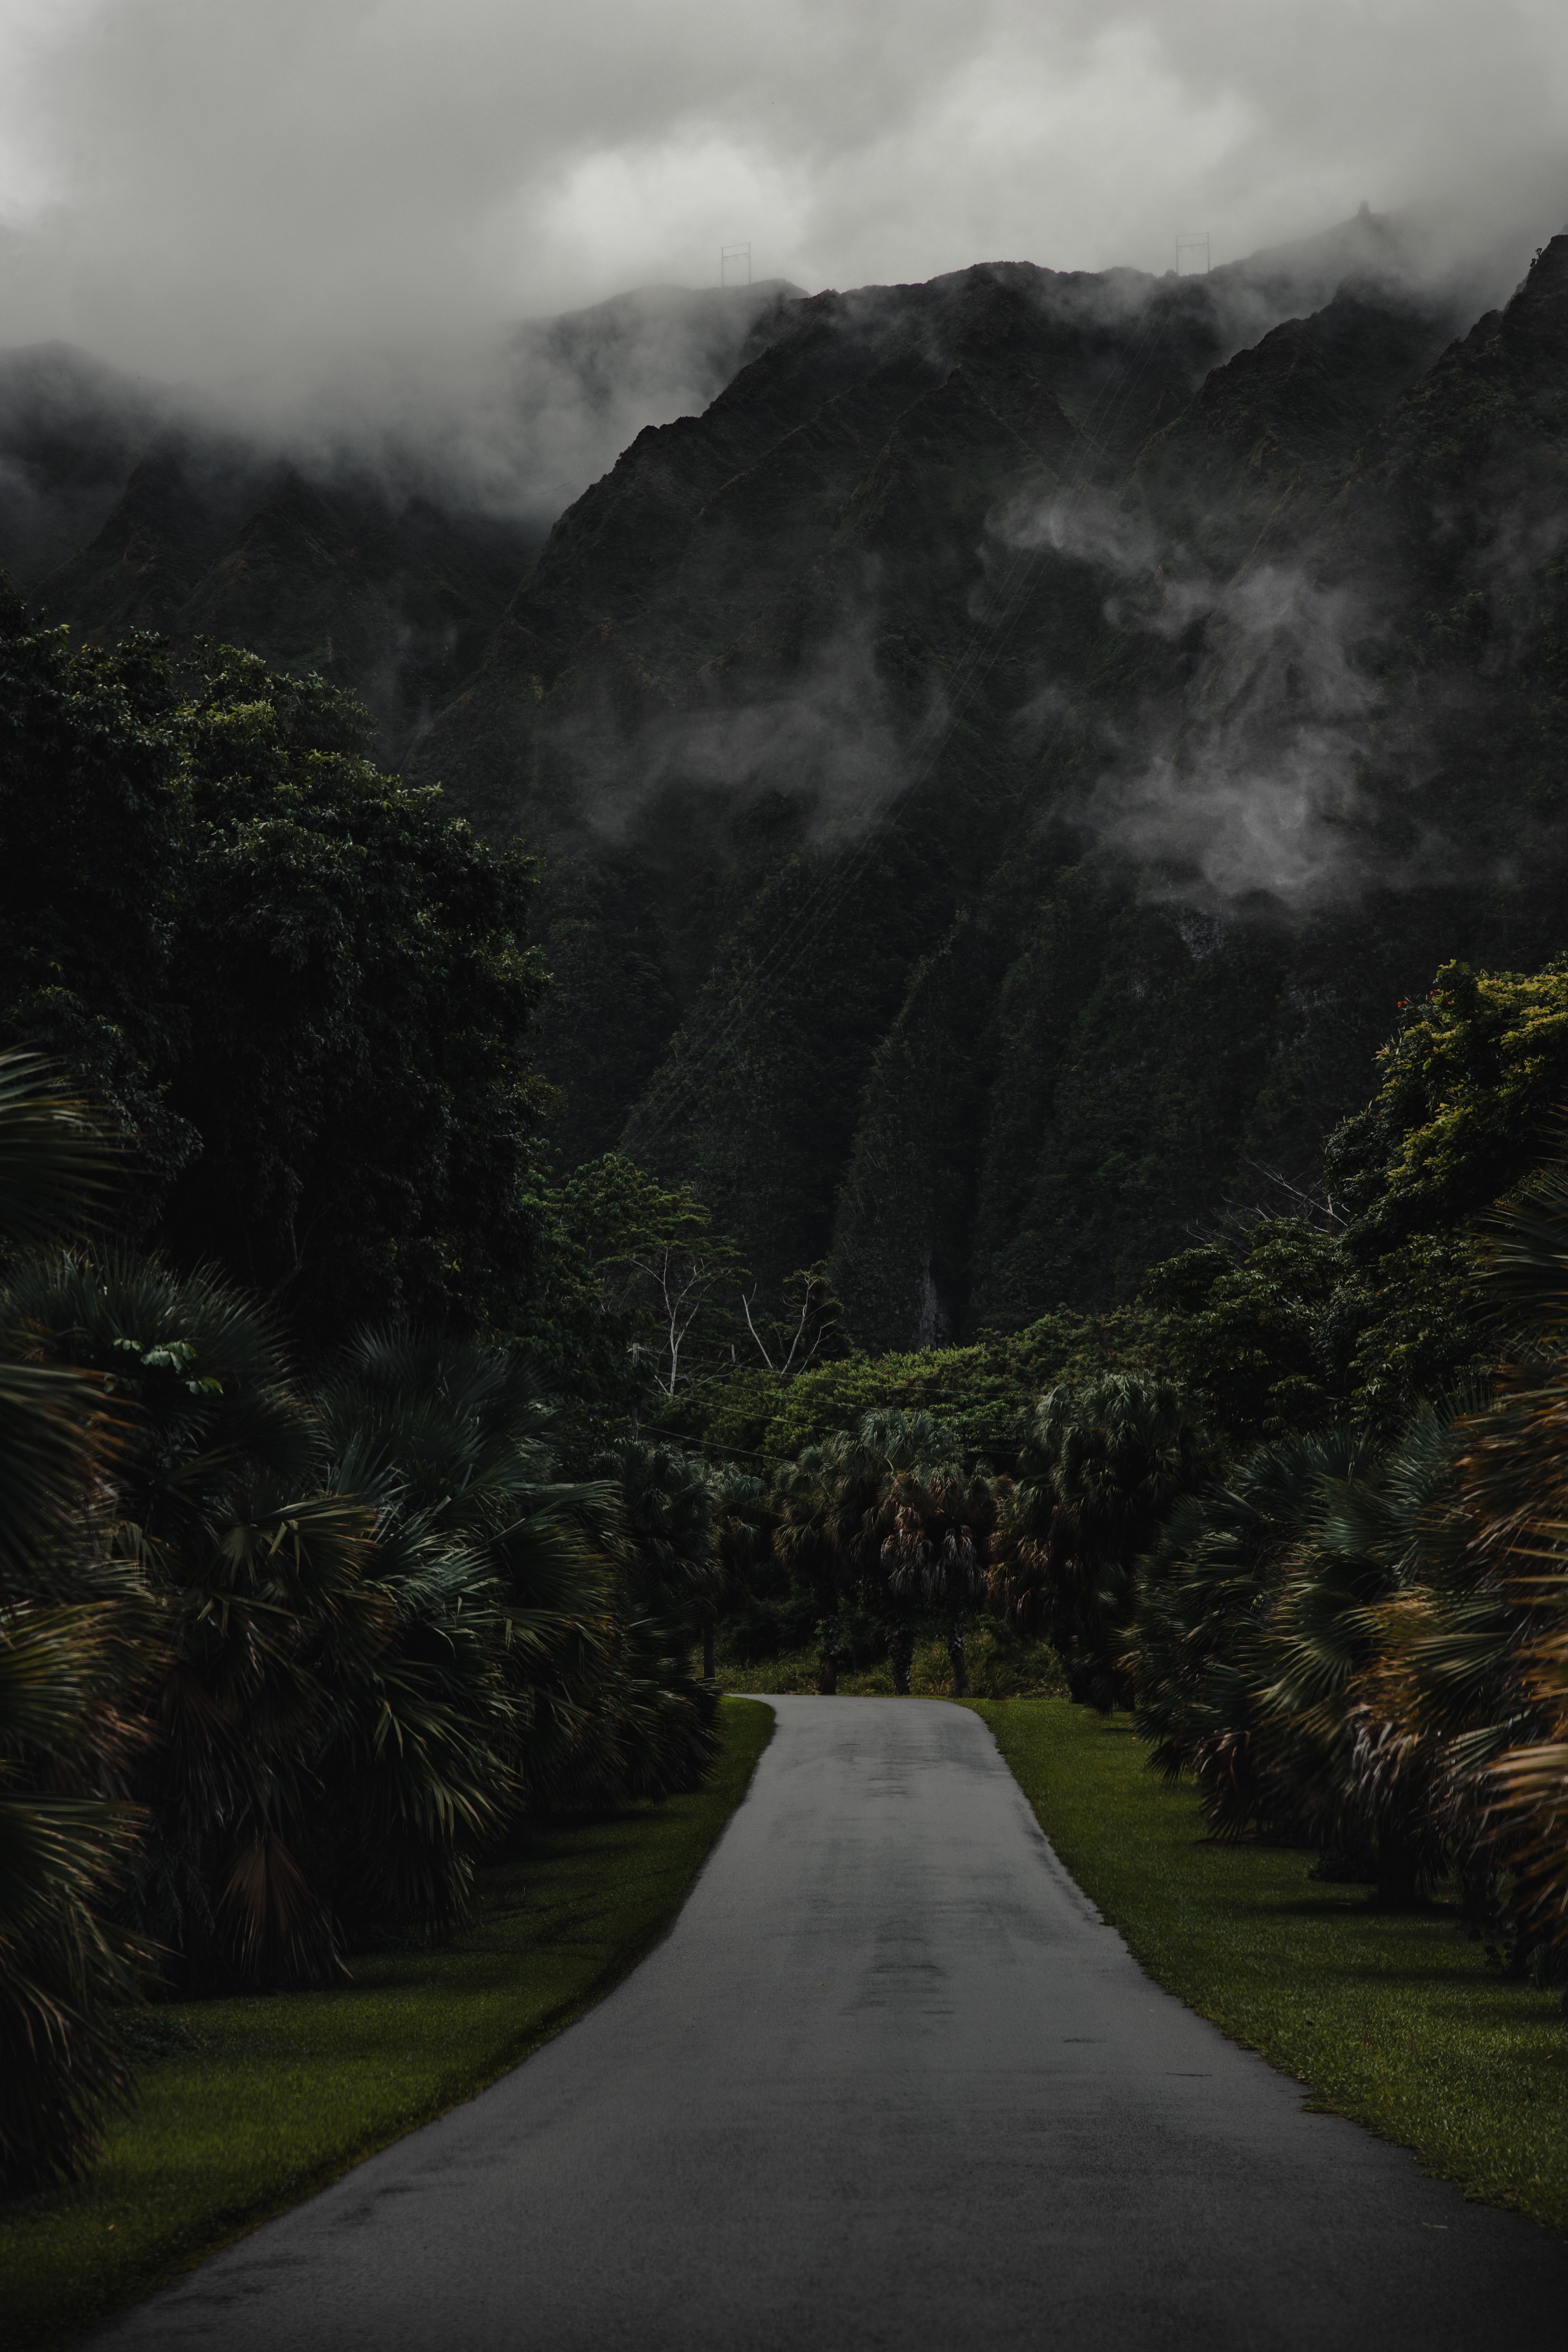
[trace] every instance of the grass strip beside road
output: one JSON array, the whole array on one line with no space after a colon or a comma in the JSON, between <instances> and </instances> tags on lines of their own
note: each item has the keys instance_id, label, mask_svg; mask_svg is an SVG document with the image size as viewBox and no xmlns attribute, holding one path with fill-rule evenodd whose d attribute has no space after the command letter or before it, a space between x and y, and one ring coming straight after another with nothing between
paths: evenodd
<instances>
[{"instance_id":1,"label":"grass strip beside road","mask_svg":"<svg viewBox=\"0 0 1568 2352\"><path fill-rule=\"evenodd\" d=\"M1310 2087L1310 2105L1345 2116L1415 2151L1428 2168L1482 2201L1512 2208L1568 2231L1568 2026L1558 1998L1501 1975L1465 1933L1451 1902L1401 1914L1374 1908L1366 1887L1313 1882L1310 1853L1288 1847L1207 1843L1194 1791L1166 1787L1146 1768L1147 1750L1124 1716L1106 1719L1060 1700L981 1702L978 1706L1062 1862L1153 1978L1237 2041Z\"/></svg>"},{"instance_id":2,"label":"grass strip beside road","mask_svg":"<svg viewBox=\"0 0 1568 2352\"><path fill-rule=\"evenodd\" d=\"M66 2341L261 2221L295 2204L378 2149L480 2090L602 1996L660 1938L745 1790L775 1722L771 1710L742 1698L722 1701L721 1759L704 1790L605 1820L531 1828L526 1858L483 1874L483 1911L449 1948L355 1959L352 1982L331 1990L172 2005L150 2012L142 2037L155 2049L137 2068L137 2106L110 2129L103 2160L85 2182L22 2201L0 2213L0 2300L6 2352L33 2352Z\"/></svg>"}]
</instances>

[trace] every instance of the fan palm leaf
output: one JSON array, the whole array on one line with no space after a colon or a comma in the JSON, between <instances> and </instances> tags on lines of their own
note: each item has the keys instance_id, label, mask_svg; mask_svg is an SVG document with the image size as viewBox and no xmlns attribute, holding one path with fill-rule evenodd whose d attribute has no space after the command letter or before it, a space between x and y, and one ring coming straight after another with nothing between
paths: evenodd
<instances>
[{"instance_id":1,"label":"fan palm leaf","mask_svg":"<svg viewBox=\"0 0 1568 2352\"><path fill-rule=\"evenodd\" d=\"M79 2173L97 2149L104 2111L125 2093L126 2073L113 2028L113 2005L139 1992L146 1953L103 1918L105 1900L138 1835L140 1819L122 1793L136 1727L125 1703L130 1666L144 1632L132 1596L102 1571L100 1534L113 1431L102 1385L74 1363L39 1364L0 1327L0 2192L17 2192ZM63 1089L34 1056L0 1054L0 1249L12 1253L73 1237L96 1205L113 1167L107 1123Z\"/></svg>"}]
</instances>

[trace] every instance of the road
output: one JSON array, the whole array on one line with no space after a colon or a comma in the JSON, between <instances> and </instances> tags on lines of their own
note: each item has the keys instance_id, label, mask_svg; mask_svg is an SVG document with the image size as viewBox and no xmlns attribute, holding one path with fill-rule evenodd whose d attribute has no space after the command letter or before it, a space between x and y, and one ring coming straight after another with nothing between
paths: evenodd
<instances>
[{"instance_id":1,"label":"road","mask_svg":"<svg viewBox=\"0 0 1568 2352\"><path fill-rule=\"evenodd\" d=\"M787 1698L755 1779L668 1939L602 2004L481 2096L399 2143L99 2333L94 2345L256 2352L1468 2352L1568 2346L1568 2244L1521 2219L1476 2207L1354 2125L1302 2112L1302 2088L1235 2046L1146 1978L1057 1862L980 1718L940 1702Z\"/></svg>"}]
</instances>

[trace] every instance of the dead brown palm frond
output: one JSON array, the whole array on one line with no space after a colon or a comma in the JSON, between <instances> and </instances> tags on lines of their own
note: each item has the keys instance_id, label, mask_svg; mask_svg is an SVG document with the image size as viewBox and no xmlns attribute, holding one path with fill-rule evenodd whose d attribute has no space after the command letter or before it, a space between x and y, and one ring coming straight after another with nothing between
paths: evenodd
<instances>
[{"instance_id":1,"label":"dead brown palm frond","mask_svg":"<svg viewBox=\"0 0 1568 2352\"><path fill-rule=\"evenodd\" d=\"M1513 1359L1500 1370L1490 1403L1465 1422L1458 1469L1481 1593L1498 1613L1500 1661L1499 1704L1492 1727L1468 1738L1475 1799L1497 1863L1513 1873L1511 1905L1521 1947L1550 1966L1568 1964L1568 1790L1564 1783L1564 1752L1568 1748L1568 1160L1559 1160L1496 1207L1482 1227L1478 1252L1482 1279Z\"/></svg>"},{"instance_id":2,"label":"dead brown palm frond","mask_svg":"<svg viewBox=\"0 0 1568 2352\"><path fill-rule=\"evenodd\" d=\"M0 1051L0 1249L12 1254L43 1248L80 1235L102 1205L126 1150L126 1139L107 1111L75 1094L49 1063L35 1054L12 1049Z\"/></svg>"},{"instance_id":3,"label":"dead brown palm frond","mask_svg":"<svg viewBox=\"0 0 1568 2352\"><path fill-rule=\"evenodd\" d=\"M268 1986L291 1978L310 1978L342 1967L330 1911L279 1834L267 1830L241 1847L233 1860L221 1906L237 1958L246 1976Z\"/></svg>"},{"instance_id":4,"label":"dead brown palm frond","mask_svg":"<svg viewBox=\"0 0 1568 2352\"><path fill-rule=\"evenodd\" d=\"M98 2147L103 2111L125 2094L127 2077L111 2021L110 2004L136 1997L149 1957L145 1947L105 1920L105 1902L142 1834L142 1811L118 1793L143 1729L125 1703L126 1602L102 1600L80 1605L17 1605L0 1612L0 2191L16 2192L79 2173Z\"/></svg>"}]
</instances>

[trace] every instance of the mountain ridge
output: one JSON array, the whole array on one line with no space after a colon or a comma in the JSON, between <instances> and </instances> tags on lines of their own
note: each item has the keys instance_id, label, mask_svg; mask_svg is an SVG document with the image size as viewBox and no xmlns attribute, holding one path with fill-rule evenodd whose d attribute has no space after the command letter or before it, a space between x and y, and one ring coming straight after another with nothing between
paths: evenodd
<instances>
[{"instance_id":1,"label":"mountain ridge","mask_svg":"<svg viewBox=\"0 0 1568 2352\"><path fill-rule=\"evenodd\" d=\"M767 1276L826 1257L859 1341L919 1346L1131 1296L1145 1265L1314 1175L1324 1133L1367 1093L1393 1009L1451 955L1529 964L1563 945L1562 715L1568 239L1552 240L1509 302L1474 320L1454 284L1413 275L1399 231L1366 214L1318 238L1194 278L983 264L916 287L764 293L715 395L695 413L644 427L535 542L454 543L446 519L279 474L180 606L191 623L304 666L321 651L367 691L408 772L498 840L520 833L544 858L537 925L554 977L540 1056L566 1096L556 1135L563 1165L620 1145L666 1178L691 1181Z\"/></svg>"}]
</instances>

